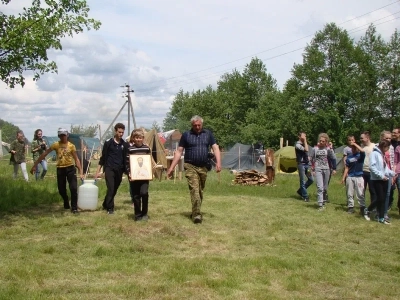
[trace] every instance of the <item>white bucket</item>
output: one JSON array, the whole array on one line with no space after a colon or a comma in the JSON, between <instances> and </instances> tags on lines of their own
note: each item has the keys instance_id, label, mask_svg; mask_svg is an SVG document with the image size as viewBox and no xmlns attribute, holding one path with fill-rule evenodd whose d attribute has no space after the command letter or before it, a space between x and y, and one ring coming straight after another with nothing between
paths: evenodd
<instances>
[{"instance_id":1,"label":"white bucket","mask_svg":"<svg viewBox=\"0 0 400 300\"><path fill-rule=\"evenodd\" d=\"M95 180L84 180L82 185L79 187L78 192L78 207L83 210L95 210L97 209L98 201L98 188L95 184Z\"/></svg>"}]
</instances>

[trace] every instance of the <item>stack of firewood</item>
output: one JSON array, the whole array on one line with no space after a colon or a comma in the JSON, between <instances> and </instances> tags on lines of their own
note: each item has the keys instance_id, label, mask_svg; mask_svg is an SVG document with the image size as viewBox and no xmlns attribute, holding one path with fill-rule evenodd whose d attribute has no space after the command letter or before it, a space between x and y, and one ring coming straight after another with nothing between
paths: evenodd
<instances>
[{"instance_id":1,"label":"stack of firewood","mask_svg":"<svg viewBox=\"0 0 400 300\"><path fill-rule=\"evenodd\" d=\"M245 171L237 172L235 175L235 179L233 180L233 184L248 185L256 185L260 186L269 185L268 182L268 176L255 170L247 170L249 171Z\"/></svg>"}]
</instances>

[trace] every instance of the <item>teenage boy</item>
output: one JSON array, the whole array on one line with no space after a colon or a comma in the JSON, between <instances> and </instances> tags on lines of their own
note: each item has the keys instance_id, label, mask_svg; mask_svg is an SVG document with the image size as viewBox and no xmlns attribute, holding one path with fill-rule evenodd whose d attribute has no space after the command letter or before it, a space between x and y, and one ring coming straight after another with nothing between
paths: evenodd
<instances>
[{"instance_id":1,"label":"teenage boy","mask_svg":"<svg viewBox=\"0 0 400 300\"><path fill-rule=\"evenodd\" d=\"M368 221L369 219L368 215L364 214L366 205L365 204L364 185L363 172L363 168L365 157L365 152L360 146L353 142L350 146L352 150L352 154L348 154L345 163L345 168L342 179L341 184L345 183L346 187L346 191L348 202L348 213L354 213L354 193L355 193L360 206L360 212Z\"/></svg>"},{"instance_id":2,"label":"teenage boy","mask_svg":"<svg viewBox=\"0 0 400 300\"><path fill-rule=\"evenodd\" d=\"M140 129L136 129L132 131L129 141L129 145L126 166L127 164L127 171L129 175L130 192L133 204L134 204L134 221L146 221L149 219L148 214L148 204L149 196L148 192L149 186L149 180L133 180L130 175L130 159L137 161L140 165L140 158L143 163L143 158L136 155L145 154L150 154L151 152L149 146L143 143L144 139L144 132Z\"/></svg>"},{"instance_id":3,"label":"teenage boy","mask_svg":"<svg viewBox=\"0 0 400 300\"><path fill-rule=\"evenodd\" d=\"M123 173L126 172L126 157L129 144L122 139L125 129L125 125L121 123L117 123L114 127L114 137L107 140L104 144L95 177L96 180L101 175L99 171L103 168L107 188L107 192L104 200L102 206L107 212L110 215L114 214L114 199L122 180Z\"/></svg>"},{"instance_id":4,"label":"teenage boy","mask_svg":"<svg viewBox=\"0 0 400 300\"><path fill-rule=\"evenodd\" d=\"M78 199L78 192L76 172L74 162L79 171L81 180L84 178L81 164L76 152L76 147L72 143L68 141L68 130L59 127L58 132L59 141L52 144L46 151L41 154L34 164L30 171L32 175L35 173L38 165L50 152L55 151L57 159L56 168L57 166L57 184L59 193L63 199L65 209L71 209L71 212L75 214L78 213L77 201ZM67 180L68 181L71 198L71 205L69 202L66 187Z\"/></svg>"}]
</instances>

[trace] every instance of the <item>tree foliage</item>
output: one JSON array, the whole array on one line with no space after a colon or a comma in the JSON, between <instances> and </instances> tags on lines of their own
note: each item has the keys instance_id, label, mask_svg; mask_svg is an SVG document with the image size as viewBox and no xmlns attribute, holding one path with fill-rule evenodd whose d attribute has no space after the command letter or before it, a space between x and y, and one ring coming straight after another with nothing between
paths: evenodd
<instances>
[{"instance_id":1,"label":"tree foliage","mask_svg":"<svg viewBox=\"0 0 400 300\"><path fill-rule=\"evenodd\" d=\"M15 125L4 120L0 119L0 129L2 132L2 137L1 137L3 142L10 143L16 139L17 130L18 131L20 130L18 126L15 126Z\"/></svg>"},{"instance_id":2,"label":"tree foliage","mask_svg":"<svg viewBox=\"0 0 400 300\"><path fill-rule=\"evenodd\" d=\"M92 138L96 136L98 132L98 125L88 125L90 126L82 125L72 125L71 123L70 133L75 134L82 134L83 136Z\"/></svg>"},{"instance_id":3,"label":"tree foliage","mask_svg":"<svg viewBox=\"0 0 400 300\"><path fill-rule=\"evenodd\" d=\"M267 146L278 148L280 136L292 144L297 140L297 132L306 131L314 144L319 133L324 132L328 133L335 145L345 144L347 135L359 136L362 131L368 130L372 132L372 136L375 141L382 130L390 130L395 126L400 126L400 35L396 29L389 41L384 41L373 25L369 26L364 35L359 41L354 41L347 31L330 22L316 33L310 43L305 47L302 63L294 65L291 71L292 75L280 91L277 86L276 81L268 72L263 62L257 58L253 58L243 71L234 70L221 76L215 90L210 86L203 90L189 92L179 91L164 121L164 130L173 129L186 130L190 128L189 119L196 114L204 117L205 127L213 130L221 147L228 147L237 142L249 144L261 141Z\"/></svg>"},{"instance_id":4,"label":"tree foliage","mask_svg":"<svg viewBox=\"0 0 400 300\"><path fill-rule=\"evenodd\" d=\"M97 30L101 24L100 22L88 17L89 9L86 1L76 0L71 0L67 1L61 0L47 0L43 1L37 0L32 0L32 7L23 8L23 11L17 15L6 15L0 11L0 79L12 88L18 85L24 86L25 82L24 74L29 71L33 72L33 76L34 80L38 80L43 73L52 72L57 72L57 64L53 61L49 61L47 51L50 49L62 50L61 38L74 35L93 28ZM6 5L12 0L2 0L1 5Z\"/></svg>"}]
</instances>

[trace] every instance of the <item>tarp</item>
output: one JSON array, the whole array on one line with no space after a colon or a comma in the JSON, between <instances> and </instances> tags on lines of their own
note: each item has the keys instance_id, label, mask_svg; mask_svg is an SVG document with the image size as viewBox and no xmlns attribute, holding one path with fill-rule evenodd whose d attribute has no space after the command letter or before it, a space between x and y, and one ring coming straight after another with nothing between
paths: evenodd
<instances>
[{"instance_id":1,"label":"tarp","mask_svg":"<svg viewBox=\"0 0 400 300\"><path fill-rule=\"evenodd\" d=\"M145 133L145 143L150 147L154 161L155 163L159 165L163 165L164 168L167 168L167 163L166 152L164 147L160 140L156 130L152 128L152 130Z\"/></svg>"},{"instance_id":2,"label":"tarp","mask_svg":"<svg viewBox=\"0 0 400 300\"><path fill-rule=\"evenodd\" d=\"M52 137L47 136L43 136L42 138L45 142L47 146L48 147L49 147L54 143L60 140L58 136ZM46 160L50 159L50 158L54 160L55 162L56 158L56 153L57 152L53 151L46 156ZM29 155L32 157L32 154Z\"/></svg>"},{"instance_id":3,"label":"tarp","mask_svg":"<svg viewBox=\"0 0 400 300\"><path fill-rule=\"evenodd\" d=\"M292 173L297 172L297 164L296 160L295 147L291 146L287 146L282 148L275 152L274 156L275 162L275 168L276 172Z\"/></svg>"},{"instance_id":4,"label":"tarp","mask_svg":"<svg viewBox=\"0 0 400 300\"><path fill-rule=\"evenodd\" d=\"M251 145L247 145L239 143L237 143L228 151L223 153L222 164L222 168L228 169L241 170L249 170L254 169L260 171L264 171L265 167L262 161L261 161L259 152Z\"/></svg>"}]
</instances>

